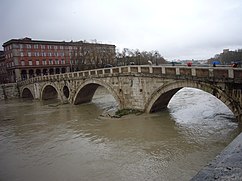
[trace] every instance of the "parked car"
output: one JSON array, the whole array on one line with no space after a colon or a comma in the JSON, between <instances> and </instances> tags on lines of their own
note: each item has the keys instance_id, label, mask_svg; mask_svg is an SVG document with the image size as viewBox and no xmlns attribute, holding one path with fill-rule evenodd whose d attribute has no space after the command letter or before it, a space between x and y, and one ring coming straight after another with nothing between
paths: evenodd
<instances>
[{"instance_id":1,"label":"parked car","mask_svg":"<svg viewBox=\"0 0 242 181\"><path fill-rule=\"evenodd\" d=\"M110 64L107 64L103 67L106 68L114 67Z\"/></svg>"}]
</instances>

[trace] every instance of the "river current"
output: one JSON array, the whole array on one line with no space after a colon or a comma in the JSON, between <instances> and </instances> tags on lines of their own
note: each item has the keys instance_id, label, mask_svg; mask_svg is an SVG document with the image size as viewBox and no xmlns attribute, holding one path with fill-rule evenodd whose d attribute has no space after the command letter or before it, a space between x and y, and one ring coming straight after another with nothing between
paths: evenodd
<instances>
[{"instance_id":1,"label":"river current","mask_svg":"<svg viewBox=\"0 0 242 181\"><path fill-rule=\"evenodd\" d=\"M62 105L48 101L46 102L30 100L12 100L0 102L0 180L9 181L20 181L33 180L37 181L68 180L96 181L119 180L128 181L157 180L189 180L204 166L225 148L239 133L239 128L232 113L221 101L209 94L196 89L184 88L175 95L170 102L167 110L152 114L128 115L118 118L107 117L117 109L115 99L101 88L97 91L91 103L80 105L66 104Z\"/></svg>"}]
</instances>

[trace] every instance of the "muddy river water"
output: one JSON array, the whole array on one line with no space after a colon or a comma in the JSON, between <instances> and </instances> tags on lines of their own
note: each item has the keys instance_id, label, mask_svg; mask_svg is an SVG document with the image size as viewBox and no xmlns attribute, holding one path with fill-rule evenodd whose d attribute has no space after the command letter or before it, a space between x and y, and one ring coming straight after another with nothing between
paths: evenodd
<instances>
[{"instance_id":1,"label":"muddy river water","mask_svg":"<svg viewBox=\"0 0 242 181\"><path fill-rule=\"evenodd\" d=\"M121 118L111 118L106 115L117 110L116 103L111 95L105 93L102 88L97 91L91 104L75 105L66 104L62 105L45 102L29 100L12 100L0 102L0 180L9 181L43 180L47 181L58 180L76 180L93 181L122 180L126 181L143 180L189 180L205 165L227 146L240 132L232 113L224 104L211 95L196 89L184 88L176 94L170 102L167 110L152 114L128 115Z\"/></svg>"}]
</instances>

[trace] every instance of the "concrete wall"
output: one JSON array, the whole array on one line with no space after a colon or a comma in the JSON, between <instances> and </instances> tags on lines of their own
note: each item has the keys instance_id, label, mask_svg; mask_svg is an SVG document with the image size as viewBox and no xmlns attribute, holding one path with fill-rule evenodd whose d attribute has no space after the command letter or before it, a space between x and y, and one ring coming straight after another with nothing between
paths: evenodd
<instances>
[{"instance_id":1,"label":"concrete wall","mask_svg":"<svg viewBox=\"0 0 242 181\"><path fill-rule=\"evenodd\" d=\"M16 83L12 83L8 84L1 84L0 87L0 100L9 99L19 98L19 90Z\"/></svg>"}]
</instances>

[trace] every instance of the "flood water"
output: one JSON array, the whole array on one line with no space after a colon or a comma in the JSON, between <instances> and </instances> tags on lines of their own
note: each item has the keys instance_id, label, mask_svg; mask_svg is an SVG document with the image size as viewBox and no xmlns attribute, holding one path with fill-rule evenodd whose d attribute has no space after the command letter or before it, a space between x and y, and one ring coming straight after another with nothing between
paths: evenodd
<instances>
[{"instance_id":1,"label":"flood water","mask_svg":"<svg viewBox=\"0 0 242 181\"><path fill-rule=\"evenodd\" d=\"M107 116L116 109L113 97L104 93L101 89L96 93L92 103L81 105L72 105L68 104L60 105L56 103L26 100L0 101L0 180L9 181L33 180L37 181L68 180L96 181L119 180L128 181L141 180L189 180L205 165L224 149L239 133L239 128L230 110L221 102L211 95L196 89L184 88L176 94L170 102L167 110L152 114L128 115L121 118L111 118Z\"/></svg>"}]
</instances>

